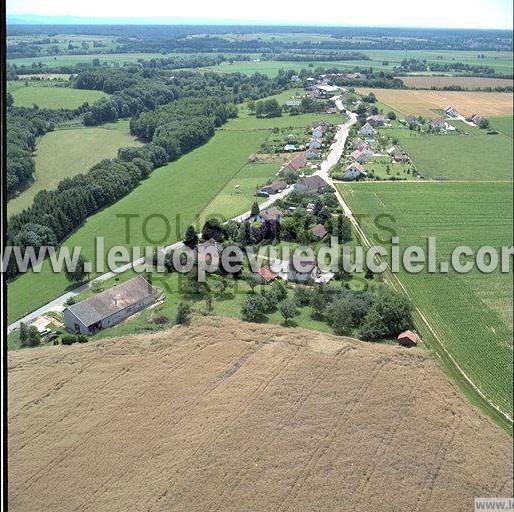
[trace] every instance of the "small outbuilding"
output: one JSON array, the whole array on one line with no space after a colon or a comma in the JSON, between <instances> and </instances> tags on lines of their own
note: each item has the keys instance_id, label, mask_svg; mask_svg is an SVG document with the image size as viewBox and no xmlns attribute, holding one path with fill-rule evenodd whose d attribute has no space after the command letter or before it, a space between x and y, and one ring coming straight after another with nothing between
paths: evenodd
<instances>
[{"instance_id":1,"label":"small outbuilding","mask_svg":"<svg viewBox=\"0 0 514 512\"><path fill-rule=\"evenodd\" d=\"M408 347L413 347L417 346L420 340L418 335L414 332L410 330L408 330L403 332L398 335L398 342L401 346Z\"/></svg>"}]
</instances>

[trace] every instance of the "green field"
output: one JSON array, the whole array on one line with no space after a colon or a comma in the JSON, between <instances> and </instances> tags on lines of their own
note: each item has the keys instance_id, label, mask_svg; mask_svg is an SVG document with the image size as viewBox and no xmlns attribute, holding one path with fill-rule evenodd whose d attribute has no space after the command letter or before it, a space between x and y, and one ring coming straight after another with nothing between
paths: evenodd
<instances>
[{"instance_id":1,"label":"green field","mask_svg":"<svg viewBox=\"0 0 514 512\"><path fill-rule=\"evenodd\" d=\"M61 108L68 109L73 109L78 107L87 102L91 104L103 98L108 97L106 93L100 91L47 86L32 85L19 87L17 83L14 87L9 87L9 92L11 92L14 98L14 106L31 107L36 104L39 108L57 109Z\"/></svg>"},{"instance_id":2,"label":"green field","mask_svg":"<svg viewBox=\"0 0 514 512\"><path fill-rule=\"evenodd\" d=\"M492 127L498 131L512 138L513 134L513 116L501 116L499 117L494 117L490 118L490 122Z\"/></svg>"},{"instance_id":3,"label":"green field","mask_svg":"<svg viewBox=\"0 0 514 512\"><path fill-rule=\"evenodd\" d=\"M29 206L38 191L46 189L54 189L63 178L85 172L95 164L104 159L116 157L118 148L140 144L129 132L129 120L121 120L114 123L108 123L98 127L76 128L49 132L39 139L35 156L36 169L34 182L31 186L16 197L10 200L7 205L8 216L15 214Z\"/></svg>"},{"instance_id":4,"label":"green field","mask_svg":"<svg viewBox=\"0 0 514 512\"><path fill-rule=\"evenodd\" d=\"M415 303L427 317L448 351L486 396L505 411L512 411L512 274L502 274L498 271L486 275L476 269L469 274L461 274L451 271L447 274L423 272L419 274L410 274L402 270L399 276ZM437 236L438 261L448 260L452 249L459 245L467 245L475 250L482 245L490 245L496 248L512 245L512 189L509 183L362 183L339 185L340 190L355 214L369 215L361 221L362 228L378 243L377 236L385 237L372 223L374 216L385 213L394 216L395 222L389 222L400 236L400 246L418 245L425 248L427 236ZM421 331L431 341L429 333Z\"/></svg>"},{"instance_id":5,"label":"green field","mask_svg":"<svg viewBox=\"0 0 514 512\"><path fill-rule=\"evenodd\" d=\"M444 177L450 180L485 181L512 180L513 153L512 148L512 136L507 135L509 117L491 118L493 127L498 121L501 133L494 135L488 135L486 130L475 128L458 121L451 122L457 127L464 130L465 136L456 133L421 135L406 128L399 128L383 129L379 133L398 138L400 145L405 149L420 172L427 178Z\"/></svg>"}]
</instances>

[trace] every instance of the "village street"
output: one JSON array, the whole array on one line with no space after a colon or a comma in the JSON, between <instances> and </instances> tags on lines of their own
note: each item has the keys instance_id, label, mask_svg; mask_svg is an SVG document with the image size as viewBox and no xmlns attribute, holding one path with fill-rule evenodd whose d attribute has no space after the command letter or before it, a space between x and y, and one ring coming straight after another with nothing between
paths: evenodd
<instances>
[{"instance_id":1,"label":"village street","mask_svg":"<svg viewBox=\"0 0 514 512\"><path fill-rule=\"evenodd\" d=\"M126 271L135 266L140 266L144 264L144 257L121 266L114 271L107 272L84 284L62 295L18 320L8 325L8 333L19 327L20 323L30 323L46 313L53 311L58 312L62 311L66 306L66 302L71 298L78 296L88 290L95 282L100 283L115 277L116 275ZM333 143L328 154L321 164L319 169L312 174L321 176L332 188L335 188L332 180L329 176L329 170L337 163L343 152L350 127L356 122L357 118L355 114L348 112L350 117L349 121L339 126ZM261 210L267 208L279 199L284 197L293 191L294 187L290 186L281 192L272 196L260 205ZM164 251L174 250L179 248L184 244L181 242L177 242L166 247ZM251 215L249 211L237 216L232 220L239 221L246 219ZM343 205L346 215L351 215L351 212L347 206ZM342 104L338 105L336 100L337 107L342 111ZM342 201L336 189L337 198Z\"/></svg>"}]
</instances>

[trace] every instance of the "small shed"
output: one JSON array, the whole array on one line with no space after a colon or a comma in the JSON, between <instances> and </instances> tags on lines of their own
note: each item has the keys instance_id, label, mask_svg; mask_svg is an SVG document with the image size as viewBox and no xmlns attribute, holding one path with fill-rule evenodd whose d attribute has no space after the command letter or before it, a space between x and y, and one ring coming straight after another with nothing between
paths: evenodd
<instances>
[{"instance_id":1,"label":"small shed","mask_svg":"<svg viewBox=\"0 0 514 512\"><path fill-rule=\"evenodd\" d=\"M398 342L401 346L408 347L412 347L417 346L420 340L418 335L414 332L410 330L408 330L403 332L398 335Z\"/></svg>"},{"instance_id":2,"label":"small shed","mask_svg":"<svg viewBox=\"0 0 514 512\"><path fill-rule=\"evenodd\" d=\"M278 274L272 271L268 265L265 265L259 269L259 273L262 279L266 284L271 282L278 277Z\"/></svg>"}]
</instances>

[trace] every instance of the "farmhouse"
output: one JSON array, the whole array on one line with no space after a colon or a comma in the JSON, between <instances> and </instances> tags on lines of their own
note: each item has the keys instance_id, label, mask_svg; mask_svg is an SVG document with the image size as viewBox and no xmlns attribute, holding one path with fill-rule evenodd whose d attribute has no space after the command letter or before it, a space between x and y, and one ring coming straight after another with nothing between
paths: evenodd
<instances>
[{"instance_id":1,"label":"farmhouse","mask_svg":"<svg viewBox=\"0 0 514 512\"><path fill-rule=\"evenodd\" d=\"M408 347L412 347L416 346L419 342L420 341L418 335L412 331L408 330L403 332L398 335L398 343L403 346Z\"/></svg>"},{"instance_id":2,"label":"farmhouse","mask_svg":"<svg viewBox=\"0 0 514 512\"><path fill-rule=\"evenodd\" d=\"M453 107L452 106L448 106L444 108L444 113L448 116L454 118L458 118L460 115L457 110Z\"/></svg>"},{"instance_id":3,"label":"farmhouse","mask_svg":"<svg viewBox=\"0 0 514 512\"><path fill-rule=\"evenodd\" d=\"M318 240L322 239L327 235L327 231L325 227L321 224L317 224L311 228L310 231L314 237Z\"/></svg>"},{"instance_id":4,"label":"farmhouse","mask_svg":"<svg viewBox=\"0 0 514 512\"><path fill-rule=\"evenodd\" d=\"M405 119L405 124L410 128L415 128L419 126L421 124L420 123L417 117L413 115L408 115Z\"/></svg>"},{"instance_id":5,"label":"farmhouse","mask_svg":"<svg viewBox=\"0 0 514 512\"><path fill-rule=\"evenodd\" d=\"M357 162L354 162L345 168L344 177L347 178L356 179L367 176L367 173L362 165Z\"/></svg>"},{"instance_id":6,"label":"farmhouse","mask_svg":"<svg viewBox=\"0 0 514 512\"><path fill-rule=\"evenodd\" d=\"M102 329L114 326L135 313L144 309L155 302L155 290L142 276L138 275L126 282L68 307L64 309L63 314L66 327L70 332L90 335Z\"/></svg>"},{"instance_id":7,"label":"farmhouse","mask_svg":"<svg viewBox=\"0 0 514 512\"><path fill-rule=\"evenodd\" d=\"M399 149L395 149L391 152L391 156L394 162L403 163L403 162L407 162L409 160L407 155L400 150Z\"/></svg>"},{"instance_id":8,"label":"farmhouse","mask_svg":"<svg viewBox=\"0 0 514 512\"><path fill-rule=\"evenodd\" d=\"M351 158L355 161L362 164L367 162L369 158L369 156L363 151L358 150L354 150L351 154Z\"/></svg>"},{"instance_id":9,"label":"farmhouse","mask_svg":"<svg viewBox=\"0 0 514 512\"><path fill-rule=\"evenodd\" d=\"M310 258L304 257L302 259L301 264L297 264L298 268L296 268L293 261L293 257L290 258L287 274L287 280L299 283L304 283L314 278L317 266L317 262L315 257Z\"/></svg>"},{"instance_id":10,"label":"farmhouse","mask_svg":"<svg viewBox=\"0 0 514 512\"><path fill-rule=\"evenodd\" d=\"M371 136L375 134L376 132L372 125L368 122L366 122L359 130L359 135Z\"/></svg>"},{"instance_id":11,"label":"farmhouse","mask_svg":"<svg viewBox=\"0 0 514 512\"><path fill-rule=\"evenodd\" d=\"M299 183L295 184L295 188L308 192L314 192L318 193L329 185L318 175L314 175L312 176L308 176L303 178Z\"/></svg>"},{"instance_id":12,"label":"farmhouse","mask_svg":"<svg viewBox=\"0 0 514 512\"><path fill-rule=\"evenodd\" d=\"M474 113L470 118L470 121L474 123L475 125L479 126L487 122L487 118L478 114Z\"/></svg>"},{"instance_id":13,"label":"farmhouse","mask_svg":"<svg viewBox=\"0 0 514 512\"><path fill-rule=\"evenodd\" d=\"M429 127L436 131L446 130L448 128L448 124L442 118L438 118L429 121Z\"/></svg>"},{"instance_id":14,"label":"farmhouse","mask_svg":"<svg viewBox=\"0 0 514 512\"><path fill-rule=\"evenodd\" d=\"M267 185L266 185L261 188L261 192L267 193L269 195L273 195L283 191L287 186L286 182L282 181L277 181Z\"/></svg>"},{"instance_id":15,"label":"farmhouse","mask_svg":"<svg viewBox=\"0 0 514 512\"><path fill-rule=\"evenodd\" d=\"M367 122L373 127L380 127L385 125L385 117L381 115L372 115L374 116L370 116L367 118Z\"/></svg>"}]
</instances>

